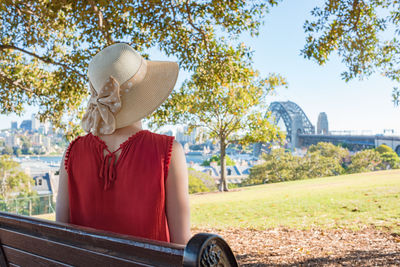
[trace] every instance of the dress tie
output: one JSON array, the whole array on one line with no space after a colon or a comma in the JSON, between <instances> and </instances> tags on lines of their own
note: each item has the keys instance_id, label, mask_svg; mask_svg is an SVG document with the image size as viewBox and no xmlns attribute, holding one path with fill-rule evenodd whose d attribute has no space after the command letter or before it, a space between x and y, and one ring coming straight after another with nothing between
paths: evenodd
<instances>
[{"instance_id":1,"label":"dress tie","mask_svg":"<svg viewBox=\"0 0 400 267\"><path fill-rule=\"evenodd\" d=\"M121 149L121 147L114 152L110 152L107 148L107 150L109 153L104 157L101 168L99 177L103 182L104 186L104 190L105 190L109 189L113 182L114 182L116 174L115 161L116 163L116 157L115 153Z\"/></svg>"}]
</instances>

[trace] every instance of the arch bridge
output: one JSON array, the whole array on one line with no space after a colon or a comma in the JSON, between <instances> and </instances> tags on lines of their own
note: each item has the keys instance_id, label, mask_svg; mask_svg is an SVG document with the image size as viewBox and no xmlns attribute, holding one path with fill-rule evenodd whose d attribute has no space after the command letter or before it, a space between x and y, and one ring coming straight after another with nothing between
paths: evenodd
<instances>
[{"instance_id":1,"label":"arch bridge","mask_svg":"<svg viewBox=\"0 0 400 267\"><path fill-rule=\"evenodd\" d=\"M352 151L357 151L363 149L376 147L382 144L385 144L391 147L396 153L400 155L400 136L368 135L334 135L327 132L323 134L315 134L315 128L310 121L302 109L295 103L290 101L280 102L272 102L267 111L271 113L273 123L277 125L282 118L285 125L287 134L287 140L293 150L295 148L305 147L322 142L329 142L337 145L341 145L347 147ZM261 152L261 146L259 145L255 147L255 153L258 154Z\"/></svg>"},{"instance_id":2,"label":"arch bridge","mask_svg":"<svg viewBox=\"0 0 400 267\"><path fill-rule=\"evenodd\" d=\"M298 134L315 134L315 128L310 121L302 109L295 103L290 101L285 102L272 102L268 110L271 114L274 122L277 125L281 118L285 124L287 135L287 139L289 143L296 147L299 145L298 140Z\"/></svg>"}]
</instances>

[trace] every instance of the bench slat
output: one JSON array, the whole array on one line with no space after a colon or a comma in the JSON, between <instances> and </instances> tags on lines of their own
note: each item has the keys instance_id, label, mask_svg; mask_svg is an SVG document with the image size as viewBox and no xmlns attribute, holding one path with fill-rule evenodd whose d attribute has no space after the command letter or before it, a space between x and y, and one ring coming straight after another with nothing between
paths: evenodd
<instances>
[{"instance_id":1,"label":"bench slat","mask_svg":"<svg viewBox=\"0 0 400 267\"><path fill-rule=\"evenodd\" d=\"M56 242L62 243L96 252L100 254L106 253L117 258L121 258L144 265L156 266L182 266L182 259L185 246L128 236L121 235L79 226L47 221L40 219L0 212L0 224L3 229L23 233Z\"/></svg>"},{"instance_id":2,"label":"bench slat","mask_svg":"<svg viewBox=\"0 0 400 267\"><path fill-rule=\"evenodd\" d=\"M73 265L69 265L65 264L40 256L32 254L28 252L7 246L3 246L4 251L10 265L12 264L15 266L29 266L34 267L38 266L61 267L70 267Z\"/></svg>"},{"instance_id":3,"label":"bench slat","mask_svg":"<svg viewBox=\"0 0 400 267\"><path fill-rule=\"evenodd\" d=\"M112 257L95 252L89 250L71 246L49 240L28 235L5 229L0 229L0 239L3 247L8 246L18 248L28 253L41 255L44 257L76 266L76 262L79 262L81 266L99 265L97 266L107 265L111 266L115 265L122 266L149 266L147 265L123 259ZM7 254L6 253L6 258L10 261Z\"/></svg>"}]
</instances>

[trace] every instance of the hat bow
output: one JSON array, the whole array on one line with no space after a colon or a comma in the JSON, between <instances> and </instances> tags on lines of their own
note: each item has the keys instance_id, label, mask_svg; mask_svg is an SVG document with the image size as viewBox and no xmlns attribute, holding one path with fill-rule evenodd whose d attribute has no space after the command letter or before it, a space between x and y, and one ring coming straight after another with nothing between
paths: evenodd
<instances>
[{"instance_id":1,"label":"hat bow","mask_svg":"<svg viewBox=\"0 0 400 267\"><path fill-rule=\"evenodd\" d=\"M83 117L82 121L82 125L83 129L87 132L91 132L95 135L102 134L110 134L114 132L116 128L116 120L114 115L120 111L121 107L120 89L120 85L116 79L111 76L106 80L105 85L97 93L96 91L90 82L91 96L89 100L88 107L87 111Z\"/></svg>"}]
</instances>

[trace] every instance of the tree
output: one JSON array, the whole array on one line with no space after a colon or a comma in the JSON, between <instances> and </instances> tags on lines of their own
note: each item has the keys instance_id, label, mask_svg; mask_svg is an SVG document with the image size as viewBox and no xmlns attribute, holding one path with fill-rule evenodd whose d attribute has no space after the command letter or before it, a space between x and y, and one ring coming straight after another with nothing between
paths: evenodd
<instances>
[{"instance_id":1,"label":"tree","mask_svg":"<svg viewBox=\"0 0 400 267\"><path fill-rule=\"evenodd\" d=\"M13 154L18 157L22 154L20 153L22 153L20 148L18 147L13 147Z\"/></svg>"},{"instance_id":2,"label":"tree","mask_svg":"<svg viewBox=\"0 0 400 267\"><path fill-rule=\"evenodd\" d=\"M382 162L382 160L379 153L376 151L372 149L366 149L368 150L364 150L357 153L351 157L351 163L348 167L348 169L349 173L353 173L366 172L372 171L379 170Z\"/></svg>"},{"instance_id":3,"label":"tree","mask_svg":"<svg viewBox=\"0 0 400 267\"><path fill-rule=\"evenodd\" d=\"M152 124L178 123L187 124L190 131L197 127L207 130L210 138L219 143L221 163L221 175L220 190L227 191L226 176L226 148L229 143L237 143L246 144L256 142L266 142L283 139L283 134L268 120L269 114L265 115L266 106L265 101L268 94L276 87L287 83L280 75L272 74L266 78L260 78L258 72L252 69L251 60L248 49L242 44L237 47L220 48L222 54L227 56L221 61L216 58L206 58L197 67L189 79L185 81L180 89L175 91L167 102L157 111Z\"/></svg>"},{"instance_id":4,"label":"tree","mask_svg":"<svg viewBox=\"0 0 400 267\"><path fill-rule=\"evenodd\" d=\"M320 155L325 157L332 158L339 161L341 164L349 155L349 151L346 149L339 146L335 146L334 144L326 142L320 142L315 145L311 145L307 150L307 154L312 153L318 152Z\"/></svg>"},{"instance_id":5,"label":"tree","mask_svg":"<svg viewBox=\"0 0 400 267\"><path fill-rule=\"evenodd\" d=\"M377 151L377 152L381 154L386 153L394 153L394 150L390 147L384 144L381 145L374 149Z\"/></svg>"},{"instance_id":6,"label":"tree","mask_svg":"<svg viewBox=\"0 0 400 267\"><path fill-rule=\"evenodd\" d=\"M400 43L398 39L400 32L400 2L391 0L347 0L343 1L331 0L324 1L323 7L315 7L311 13L315 17L314 21L306 21L304 25L305 32L309 35L306 38L306 43L302 53L306 58L313 59L319 64L324 65L332 53L336 51L348 69L342 73L343 79L347 81L357 77L362 78L370 75L375 72L379 72L394 81L400 82ZM400 90L394 87L393 94L393 100L395 104L399 104Z\"/></svg>"},{"instance_id":7,"label":"tree","mask_svg":"<svg viewBox=\"0 0 400 267\"><path fill-rule=\"evenodd\" d=\"M2 155L11 155L13 154L13 150L10 146L6 146L2 151Z\"/></svg>"},{"instance_id":8,"label":"tree","mask_svg":"<svg viewBox=\"0 0 400 267\"><path fill-rule=\"evenodd\" d=\"M265 183L270 183L293 180L333 176L345 173L343 166L342 168L343 160L349 156L348 150L329 143L320 142L316 145L310 146L305 156L303 157L294 156L291 152L286 152L284 148L274 149L268 154L263 154L262 158L265 162L259 165L256 165L251 168L249 177L241 184L245 185L249 185Z\"/></svg>"},{"instance_id":9,"label":"tree","mask_svg":"<svg viewBox=\"0 0 400 267\"><path fill-rule=\"evenodd\" d=\"M212 162L216 162L218 164L216 165L221 165L220 160L220 156L218 155L213 155L212 157L207 160L203 161L202 166L210 166L211 161ZM226 156L226 165L229 166L234 166L235 164L235 162L228 156Z\"/></svg>"},{"instance_id":10,"label":"tree","mask_svg":"<svg viewBox=\"0 0 400 267\"><path fill-rule=\"evenodd\" d=\"M143 54L150 48L159 48L165 55L177 57L181 68L192 72L205 58L211 58L216 61L223 61L231 41L236 39L244 32L249 32L252 36L257 35L261 20L268 11L270 7L277 4L276 0L244 2L239 0L225 1L127 1L123 0L103 1L62 0L56 1L45 0L35 1L7 0L0 2L0 109L3 114L13 113L22 114L24 104L38 105L41 122L48 119L56 126L67 130L67 137L70 139L81 130L76 123L83 114L82 104L88 95L86 71L88 63L91 57L106 46L116 42L127 42Z\"/></svg>"},{"instance_id":11,"label":"tree","mask_svg":"<svg viewBox=\"0 0 400 267\"><path fill-rule=\"evenodd\" d=\"M302 158L301 165L300 164L301 169L304 174L305 178L309 178L326 177L338 175L344 173L344 169L342 166L342 158L337 159L334 155L330 156L325 156L319 151L315 151L308 153L307 151L306 157Z\"/></svg>"},{"instance_id":12,"label":"tree","mask_svg":"<svg viewBox=\"0 0 400 267\"><path fill-rule=\"evenodd\" d=\"M32 152L30 150L32 146L31 142L26 136L22 136L21 138L22 140L22 148L21 150L22 154L32 154Z\"/></svg>"},{"instance_id":13,"label":"tree","mask_svg":"<svg viewBox=\"0 0 400 267\"><path fill-rule=\"evenodd\" d=\"M31 188L33 180L26 174L23 172L18 170L18 163L13 161L8 155L0 156L0 175L1 179L0 192L0 199L7 201L12 195L25 196L29 195L32 191Z\"/></svg>"},{"instance_id":14,"label":"tree","mask_svg":"<svg viewBox=\"0 0 400 267\"><path fill-rule=\"evenodd\" d=\"M383 169L388 169L388 168L392 169L396 169L400 168L400 157L394 152L385 152L380 154L380 157L382 160Z\"/></svg>"},{"instance_id":15,"label":"tree","mask_svg":"<svg viewBox=\"0 0 400 267\"><path fill-rule=\"evenodd\" d=\"M400 168L400 158L394 150L390 147L384 144L383 144L374 149L380 154L380 157L382 161L382 169L386 169L388 168L395 169Z\"/></svg>"},{"instance_id":16,"label":"tree","mask_svg":"<svg viewBox=\"0 0 400 267\"><path fill-rule=\"evenodd\" d=\"M293 156L291 152L286 152L284 148L277 149L273 149L269 154L263 154L262 157L265 162L262 164L253 166L250 170L249 178L243 181L242 185L252 185L266 183L273 183L292 180L307 178L305 172L301 171L301 158L297 156Z\"/></svg>"}]
</instances>

